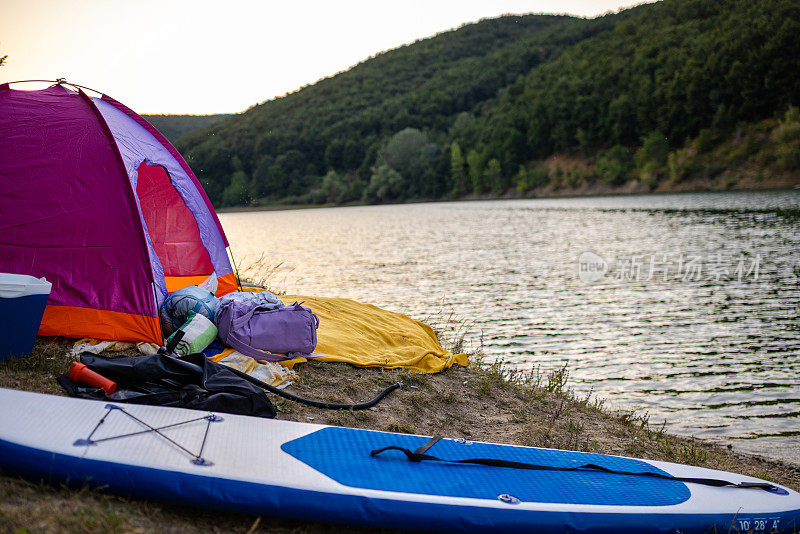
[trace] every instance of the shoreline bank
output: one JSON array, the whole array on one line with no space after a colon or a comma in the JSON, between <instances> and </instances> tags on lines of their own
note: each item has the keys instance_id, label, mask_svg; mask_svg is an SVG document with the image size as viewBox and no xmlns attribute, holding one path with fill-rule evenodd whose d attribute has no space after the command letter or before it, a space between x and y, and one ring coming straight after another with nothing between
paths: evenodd
<instances>
[{"instance_id":1,"label":"shoreline bank","mask_svg":"<svg viewBox=\"0 0 800 534\"><path fill-rule=\"evenodd\" d=\"M469 367L454 366L438 374L414 374L402 369L358 368L346 364L309 361L298 368L300 381L287 390L311 398L333 402L357 402L370 398L387 385L400 381L405 385L373 408L363 411L320 410L273 397L280 419L427 435L439 434L446 437L627 456L685 463L746 474L800 489L800 466L739 452L716 444L670 434L665 426L652 426L645 416L631 412L612 412L604 408L601 400L577 397L568 387L568 372L563 368L547 373L537 371L509 375L498 365L481 365L473 359ZM12 531L23 529L47 532L134 532L158 529L167 532L203 532L211 530L239 532L335 532L339 527L317 523L212 511L169 504L102 494L87 488L67 489L0 475L0 519ZM39 338L30 358L0 362L0 386L64 396L54 377L66 371L70 360L66 353L74 341L64 338ZM353 532L373 532L369 529L352 528Z\"/></svg>"},{"instance_id":2,"label":"shoreline bank","mask_svg":"<svg viewBox=\"0 0 800 534\"><path fill-rule=\"evenodd\" d=\"M660 187L652 189L637 181L631 182L618 186L612 186L596 182L573 188L552 189L548 187L537 189L526 193L510 192L501 195L489 194L471 194L456 198L426 199L411 199L403 201L382 203L350 202L339 204L271 204L260 206L236 206L216 208L217 213L235 213L298 210L343 207L437 203L496 200L516 200L539 199L586 198L612 196L627 196L657 194L671 194L709 192L785 191L800 190L800 180L782 180L768 183L748 183L740 187L716 187L706 182L682 182L679 187Z\"/></svg>"}]
</instances>

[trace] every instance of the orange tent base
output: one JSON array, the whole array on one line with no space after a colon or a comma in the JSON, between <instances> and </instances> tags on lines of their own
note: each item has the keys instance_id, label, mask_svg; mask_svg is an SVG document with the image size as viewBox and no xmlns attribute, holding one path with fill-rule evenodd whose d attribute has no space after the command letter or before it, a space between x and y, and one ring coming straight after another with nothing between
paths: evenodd
<instances>
[{"instance_id":1,"label":"orange tent base","mask_svg":"<svg viewBox=\"0 0 800 534\"><path fill-rule=\"evenodd\" d=\"M207 274L206 275L190 276L165 276L165 280L168 294L188 286L197 285L205 281L211 275ZM217 278L218 286L215 296L219 297L228 293L238 290L236 279L233 273L228 274Z\"/></svg>"},{"instance_id":2,"label":"orange tent base","mask_svg":"<svg viewBox=\"0 0 800 534\"><path fill-rule=\"evenodd\" d=\"M141 342L163 343L159 318L112 311L72 306L48 305L45 310L38 334L45 336L62 336L79 338L87 337L105 340Z\"/></svg>"},{"instance_id":3,"label":"orange tent base","mask_svg":"<svg viewBox=\"0 0 800 534\"><path fill-rule=\"evenodd\" d=\"M105 340L140 342L140 341L161 344L163 340L158 315L154 317L74 306L47 305L38 334L44 336L62 336L79 338L86 337ZM170 293L182 288L201 283L210 275L165 277L167 288ZM218 278L218 288L216 292L217 297L237 290L237 284L233 272Z\"/></svg>"}]
</instances>

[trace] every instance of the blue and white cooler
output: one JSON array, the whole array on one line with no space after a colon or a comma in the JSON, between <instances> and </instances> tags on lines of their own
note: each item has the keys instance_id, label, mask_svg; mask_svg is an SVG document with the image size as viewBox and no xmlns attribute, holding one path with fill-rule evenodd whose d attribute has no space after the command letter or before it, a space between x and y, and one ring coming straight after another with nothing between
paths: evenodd
<instances>
[{"instance_id":1,"label":"blue and white cooler","mask_svg":"<svg viewBox=\"0 0 800 534\"><path fill-rule=\"evenodd\" d=\"M52 286L45 278L38 279L32 276L16 274L0 273L0 361L5 360L12 356L28 355L33 348Z\"/></svg>"}]
</instances>

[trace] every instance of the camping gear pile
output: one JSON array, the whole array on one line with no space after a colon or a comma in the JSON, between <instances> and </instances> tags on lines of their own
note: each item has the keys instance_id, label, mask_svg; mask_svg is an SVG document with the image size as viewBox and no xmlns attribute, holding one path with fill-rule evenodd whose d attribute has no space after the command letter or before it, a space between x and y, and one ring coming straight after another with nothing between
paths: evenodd
<instances>
[{"instance_id":1,"label":"camping gear pile","mask_svg":"<svg viewBox=\"0 0 800 534\"><path fill-rule=\"evenodd\" d=\"M207 376L233 376L262 390L284 380L294 363L305 361L317 349L318 303L331 320L324 353L312 357L367 366L404 367L420 372L435 372L467 358L441 349L432 330L407 317L343 299L318 299L310 306L301 298L284 303L268 292L241 292L229 255L228 242L214 209L189 165L163 135L139 115L112 97L60 80L45 89L21 90L0 83L0 176L4 184L0 202L0 272L46 279L30 296L40 309L22 313L21 300L0 293L4 316L15 316L12 336L26 329L25 346L12 352L30 353L38 325L38 335L81 338L76 355L84 367L73 367L71 385L75 394L108 398L165 399L180 390L181 405L190 404L200 389L204 398L216 397ZM124 358L96 358L93 353L136 346L144 355L135 366ZM164 375L160 379L131 372L141 365ZM116 384L114 390L94 376L93 372ZM30 328L17 328L22 317L30 319ZM321 407L350 407L316 402ZM204 347L206 359L196 360ZM154 383L173 392L158 391Z\"/></svg>"},{"instance_id":2,"label":"camping gear pile","mask_svg":"<svg viewBox=\"0 0 800 534\"><path fill-rule=\"evenodd\" d=\"M216 297L206 290L194 286L176 291L167 301L159 316L169 324L183 323L168 338L156 355L108 358L84 351L67 374L58 377L58 382L72 396L92 399L188 408L272 418L277 413L265 392L270 392L298 402L321 408L338 409L368 409L401 385L395 384L387 388L371 401L359 404L327 403L301 398L278 389L232 366L221 365L200 352L217 339L217 331L237 331L237 341L246 350L277 360L301 356L308 358L316 345L316 335L309 341L310 331L314 333L320 322L314 313L297 303L286 307L272 294L265 292L254 298L245 293L230 294L221 307ZM236 325L232 325L234 316L225 311L231 308L245 311L244 315L236 315ZM277 354L278 348L289 354Z\"/></svg>"},{"instance_id":3,"label":"camping gear pile","mask_svg":"<svg viewBox=\"0 0 800 534\"><path fill-rule=\"evenodd\" d=\"M202 351L217 339L217 332L224 332L223 341L235 340L235 347L256 355L259 359L273 361L301 356L309 358L316 345L316 330L320 321L313 312L297 303L287 306L271 293L263 292L255 297L245 292L229 294L222 304L208 291L195 285L175 291L165 301L159 316L167 329L179 323L156 355L108 359L86 351L79 356L80 363L74 362L69 373L59 377L58 381L71 396L207 410L263 417L274 417L276 412L264 390L317 407L337 409L367 409L400 385L390 386L371 402L353 405L332 404L304 399L281 391L244 372L206 358Z\"/></svg>"},{"instance_id":4,"label":"camping gear pile","mask_svg":"<svg viewBox=\"0 0 800 534\"><path fill-rule=\"evenodd\" d=\"M319 319L310 309L299 304L285 305L274 295L266 291L258 293L256 298L252 293L242 292L229 293L224 299L218 299L210 292L198 286L190 286L170 294L159 313L163 331L171 332L166 341L166 352L178 350L184 355L202 351L216 339L218 333L222 342L244 354L263 361L279 361L300 356L309 358L317 345L316 331L319 325Z\"/></svg>"}]
</instances>

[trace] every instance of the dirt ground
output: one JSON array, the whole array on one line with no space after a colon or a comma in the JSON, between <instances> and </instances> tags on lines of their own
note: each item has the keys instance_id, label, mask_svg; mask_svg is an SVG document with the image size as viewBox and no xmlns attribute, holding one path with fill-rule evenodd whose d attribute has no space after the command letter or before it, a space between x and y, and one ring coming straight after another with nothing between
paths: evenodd
<instances>
[{"instance_id":1,"label":"dirt ground","mask_svg":"<svg viewBox=\"0 0 800 534\"><path fill-rule=\"evenodd\" d=\"M577 397L568 389L568 371L509 375L498 366L471 364L468 368L456 366L434 375L413 374L405 370L359 368L345 364L309 362L296 368L301 380L286 390L302 396L335 403L355 403L369 400L385 387L399 381L404 385L371 409L361 411L327 410L313 408L273 396L281 419L446 437L623 455L692 464L751 475L800 490L800 466L740 453L706 442L674 436L635 413L607 411L598 399ZM101 533L110 532L242 532L315 533L343 531L344 527L212 511L197 507L186 507L109 495L86 488L57 487L0 475L0 532L40 532ZM64 395L54 378L67 370L70 360L67 353L73 341L63 338L39 338L31 357L0 362L0 387L12 388ZM376 530L347 527L347 532L372 532Z\"/></svg>"}]
</instances>

